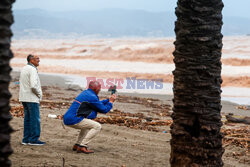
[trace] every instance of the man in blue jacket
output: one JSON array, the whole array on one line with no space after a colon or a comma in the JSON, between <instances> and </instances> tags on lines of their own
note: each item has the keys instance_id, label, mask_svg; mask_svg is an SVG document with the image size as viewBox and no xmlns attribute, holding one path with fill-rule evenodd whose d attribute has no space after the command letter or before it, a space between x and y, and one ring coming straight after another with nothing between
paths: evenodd
<instances>
[{"instance_id":1,"label":"man in blue jacket","mask_svg":"<svg viewBox=\"0 0 250 167\"><path fill-rule=\"evenodd\" d=\"M77 96L68 110L65 114L63 118L64 124L70 127L81 130L76 143L73 147L73 150L78 152L76 153L93 153L94 151L88 149L87 144L100 132L101 128L101 124L91 119L95 119L97 115L97 112L104 113L104 114L108 112L112 109L113 105L112 103L114 102L116 98L115 94L111 95L111 97L110 98L105 100L99 101L98 93L99 93L101 89L101 85L99 82L95 81L91 81L89 84L89 88L86 90L82 92ZM79 109L82 103L87 103L87 105L91 107L90 108L91 112L87 113L87 115L83 116L79 116Z\"/></svg>"}]
</instances>

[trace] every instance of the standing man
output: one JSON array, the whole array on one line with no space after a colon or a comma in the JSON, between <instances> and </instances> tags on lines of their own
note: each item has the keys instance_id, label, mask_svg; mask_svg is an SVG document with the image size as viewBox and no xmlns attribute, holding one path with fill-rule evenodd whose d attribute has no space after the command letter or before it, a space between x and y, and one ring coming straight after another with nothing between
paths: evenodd
<instances>
[{"instance_id":1,"label":"standing man","mask_svg":"<svg viewBox=\"0 0 250 167\"><path fill-rule=\"evenodd\" d=\"M77 151L77 153L85 153L87 154L95 152L93 151L88 149L87 144L100 132L101 128L101 124L91 119L95 119L97 115L97 112L104 113L104 114L110 111L116 98L116 95L114 94L108 99L100 101L99 100L98 93L99 93L101 89L101 85L99 82L95 81L91 81L89 84L89 88L86 90L82 92L77 96L68 110L65 114L63 118L64 124L68 126L76 129L80 129L80 133L77 141L73 148L74 151Z\"/></svg>"},{"instance_id":2,"label":"standing man","mask_svg":"<svg viewBox=\"0 0 250 167\"><path fill-rule=\"evenodd\" d=\"M20 82L19 101L23 103L22 104L24 108L24 130L22 144L25 145L43 145L46 143L39 140L40 134L40 119L39 104L42 98L42 91L37 69L38 66L40 61L38 56L29 55L28 54L27 59L28 64L21 70L20 78Z\"/></svg>"}]
</instances>

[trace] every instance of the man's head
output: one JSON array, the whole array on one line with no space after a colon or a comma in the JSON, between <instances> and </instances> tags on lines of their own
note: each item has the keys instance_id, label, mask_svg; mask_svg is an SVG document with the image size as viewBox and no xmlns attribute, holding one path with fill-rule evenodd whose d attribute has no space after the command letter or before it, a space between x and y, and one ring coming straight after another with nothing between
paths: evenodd
<instances>
[{"instance_id":1,"label":"man's head","mask_svg":"<svg viewBox=\"0 0 250 167\"><path fill-rule=\"evenodd\" d=\"M89 88L91 89L98 95L101 89L101 84L97 81L91 81L89 84Z\"/></svg>"},{"instance_id":2,"label":"man's head","mask_svg":"<svg viewBox=\"0 0 250 167\"><path fill-rule=\"evenodd\" d=\"M38 65L39 67L39 64L40 60L38 56L35 56L30 54L30 55L27 56L27 60L29 64L30 63L37 67Z\"/></svg>"}]
</instances>

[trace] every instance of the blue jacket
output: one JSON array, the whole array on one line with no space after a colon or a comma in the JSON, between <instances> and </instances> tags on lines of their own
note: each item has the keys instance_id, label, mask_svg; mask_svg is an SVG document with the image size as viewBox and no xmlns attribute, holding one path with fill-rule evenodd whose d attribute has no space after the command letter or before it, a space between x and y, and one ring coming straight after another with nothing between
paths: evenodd
<instances>
[{"instance_id":1,"label":"blue jacket","mask_svg":"<svg viewBox=\"0 0 250 167\"><path fill-rule=\"evenodd\" d=\"M109 99L99 101L99 97L96 94L92 89L87 89L79 94L73 102L72 104L63 117L64 124L67 125L72 125L76 124L80 122L85 118L83 117L77 117L77 111L81 103L84 101L88 102L95 106L98 110L99 111L95 111L93 110L89 116L86 118L91 119L95 119L97 115L97 112L106 113L110 111L113 105L109 101Z\"/></svg>"}]
</instances>

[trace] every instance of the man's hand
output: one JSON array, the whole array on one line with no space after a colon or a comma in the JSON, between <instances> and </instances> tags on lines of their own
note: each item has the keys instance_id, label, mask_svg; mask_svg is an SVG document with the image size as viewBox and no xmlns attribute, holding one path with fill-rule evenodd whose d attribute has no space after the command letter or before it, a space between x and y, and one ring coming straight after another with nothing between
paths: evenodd
<instances>
[{"instance_id":1,"label":"man's hand","mask_svg":"<svg viewBox=\"0 0 250 167\"><path fill-rule=\"evenodd\" d=\"M110 96L109 101L109 102L114 103L114 102L116 99L116 95L114 94Z\"/></svg>"}]
</instances>

